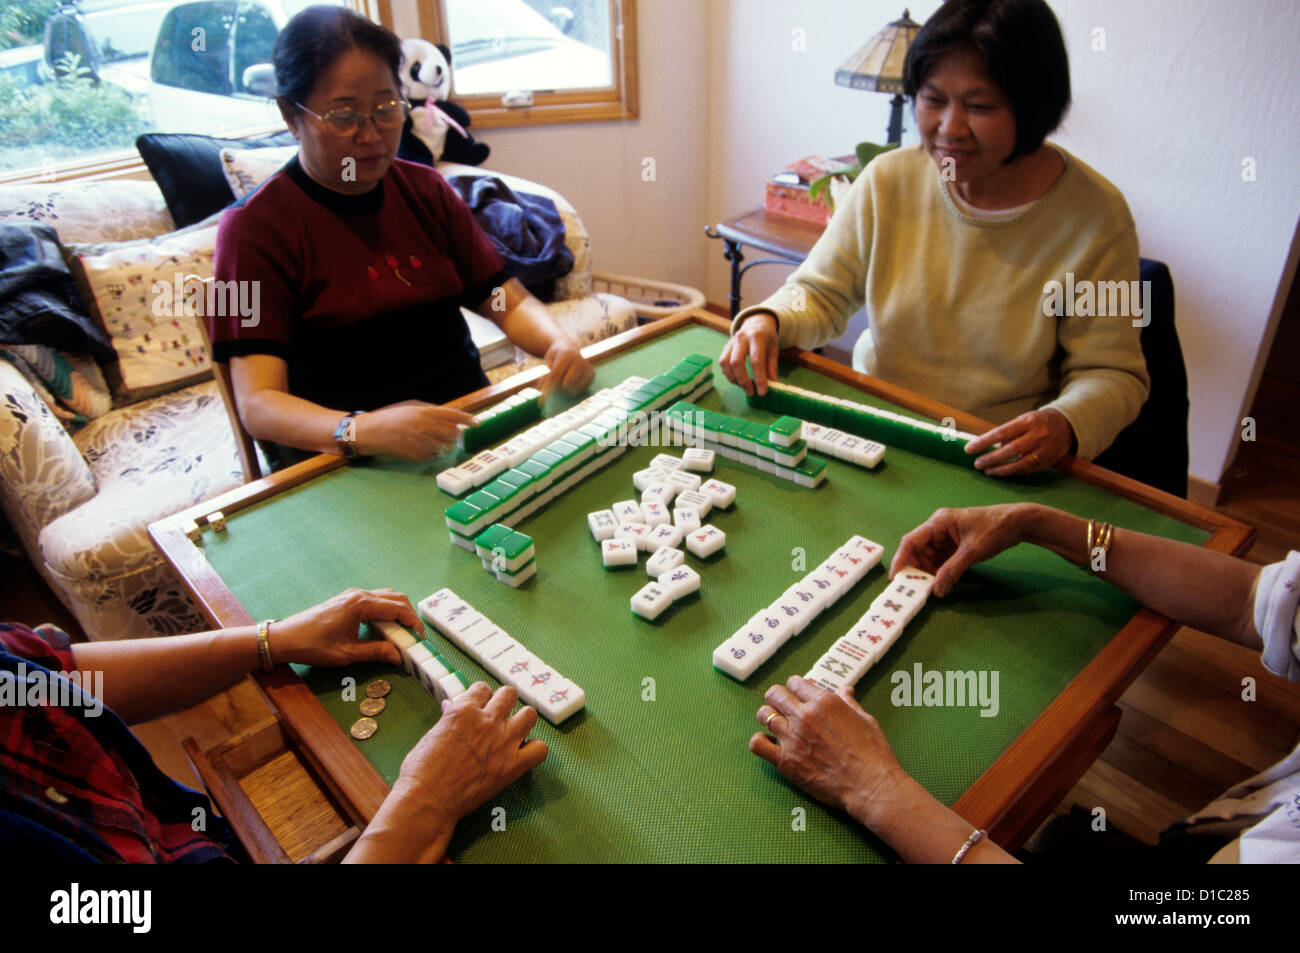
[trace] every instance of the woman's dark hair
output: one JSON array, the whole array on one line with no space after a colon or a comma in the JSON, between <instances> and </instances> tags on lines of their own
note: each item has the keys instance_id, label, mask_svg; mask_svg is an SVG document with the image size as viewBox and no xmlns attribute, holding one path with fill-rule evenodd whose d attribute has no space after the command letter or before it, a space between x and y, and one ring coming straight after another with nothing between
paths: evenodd
<instances>
[{"instance_id":1,"label":"woman's dark hair","mask_svg":"<svg viewBox=\"0 0 1300 953\"><path fill-rule=\"evenodd\" d=\"M347 50L358 49L374 54L390 66L396 85L400 89L398 74L402 54L400 41L392 32L348 8L313 4L291 18L277 37L273 57L277 97L302 103L310 96L321 74L330 68Z\"/></svg>"},{"instance_id":2,"label":"woman's dark hair","mask_svg":"<svg viewBox=\"0 0 1300 953\"><path fill-rule=\"evenodd\" d=\"M913 99L939 61L952 52L970 50L983 58L989 72L1011 104L1016 124L1016 144L1008 162L1039 149L1047 135L1058 127L1071 101L1068 59L1058 21L1044 0L946 0L916 35L905 60L903 82L905 96Z\"/></svg>"}]
</instances>

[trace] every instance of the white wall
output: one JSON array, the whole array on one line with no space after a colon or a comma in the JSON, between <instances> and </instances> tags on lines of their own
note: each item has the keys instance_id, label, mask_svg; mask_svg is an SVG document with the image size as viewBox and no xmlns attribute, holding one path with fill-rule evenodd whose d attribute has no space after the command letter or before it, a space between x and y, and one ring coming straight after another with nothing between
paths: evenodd
<instances>
[{"instance_id":1,"label":"white wall","mask_svg":"<svg viewBox=\"0 0 1300 953\"><path fill-rule=\"evenodd\" d=\"M1074 106L1056 140L1111 179L1125 193L1138 223L1143 255L1168 262L1176 282L1177 316L1191 384L1191 473L1217 483L1235 450L1241 416L1253 395L1256 361L1271 339L1270 322L1289 286L1288 258L1300 213L1300 180L1295 175L1300 147L1300 94L1294 62L1300 43L1300 19L1292 0L1258 0L1240 5L1204 0L1049 0L1062 24L1071 58ZM716 219L760 204L764 180L784 163L807 153L841 154L861 139L883 140L888 97L834 87L833 71L876 29L899 14L902 4L889 0L817 0L794 5L773 0L715 0L710 5L711 115L709 215ZM745 279L745 300L751 304L778 284L786 272L776 267L752 271ZM727 273L720 256L711 256L706 292L711 301L726 301ZM1249 155L1257 161L1257 182L1241 182L1241 161ZM914 19L924 22L938 2L909 2ZM807 52L792 50L792 30L806 29ZM1093 29L1105 29L1106 52L1092 52Z\"/></svg>"},{"instance_id":2,"label":"white wall","mask_svg":"<svg viewBox=\"0 0 1300 953\"><path fill-rule=\"evenodd\" d=\"M1211 0L1052 0L1067 37L1076 102L1057 140L1100 170L1123 191L1137 220L1143 255L1168 262L1175 281L1177 317L1191 387L1191 473L1217 484L1236 451L1241 418L1254 396L1257 358L1261 365L1273 333L1269 321L1279 312L1291 279L1287 265L1300 214L1300 182L1297 178L1300 104L1295 57L1300 44L1300 19L1293 0L1254 0L1246 4L1225 4ZM1242 181L1242 160L1248 156L1256 161L1257 180ZM1106 52L1092 52L1091 39L1095 28L1105 29Z\"/></svg>"},{"instance_id":3,"label":"white wall","mask_svg":"<svg viewBox=\"0 0 1300 953\"><path fill-rule=\"evenodd\" d=\"M540 181L564 194L577 208L591 236L594 266L601 271L631 274L704 288L708 239L704 238L708 101L706 95L707 7L696 0L643 0L637 8L640 117L634 120L471 131L493 148L485 166ZM643 158L654 158L655 181L643 181Z\"/></svg>"},{"instance_id":4,"label":"white wall","mask_svg":"<svg viewBox=\"0 0 1300 953\"><path fill-rule=\"evenodd\" d=\"M1062 23L1071 57L1074 106L1056 140L1119 185L1134 211L1144 254L1168 262L1176 284L1178 321L1191 382L1191 473L1217 483L1235 451L1239 419L1253 396L1254 380L1289 282L1288 260L1300 215L1300 178L1295 177L1300 99L1293 59L1300 44L1300 19L1292 0L1256 0L1240 6L1211 0L1049 0ZM711 302L726 303L729 277L719 244L703 238L702 226L761 204L765 180L787 162L807 154L843 155L861 140L884 141L889 97L835 86L833 71L906 4L897 0L643 0L638 6L641 117L635 121L484 131L493 167L546 182L571 197L589 224L597 268L675 280L702 288ZM789 270L769 265L745 276L745 301L754 302L778 285ZM923 22L939 5L938 0L906 0L914 19ZM642 158L656 159L657 181L641 181ZM1242 182L1241 161L1255 158L1257 181ZM1105 29L1106 52L1091 50L1094 28Z\"/></svg>"}]
</instances>

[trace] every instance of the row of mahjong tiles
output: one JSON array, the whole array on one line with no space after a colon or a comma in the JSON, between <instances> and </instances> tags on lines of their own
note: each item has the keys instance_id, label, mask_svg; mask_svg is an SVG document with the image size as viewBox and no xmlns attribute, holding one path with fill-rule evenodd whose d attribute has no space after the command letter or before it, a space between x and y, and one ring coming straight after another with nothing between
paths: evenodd
<instances>
[{"instance_id":1,"label":"row of mahjong tiles","mask_svg":"<svg viewBox=\"0 0 1300 953\"><path fill-rule=\"evenodd\" d=\"M768 382L765 395L756 393L747 396L747 403L778 414L787 415L825 427L948 462L973 468L975 457L965 453L966 443L976 438L973 434L846 399L835 397L781 382Z\"/></svg>"},{"instance_id":2,"label":"row of mahjong tiles","mask_svg":"<svg viewBox=\"0 0 1300 953\"><path fill-rule=\"evenodd\" d=\"M446 509L445 517L453 543L472 550L472 539L485 526L510 519L519 521L626 452L631 441L627 430L645 425L635 415L658 409L686 392L695 398L712 388L711 361L697 356L680 361L668 375L661 375L650 381L631 377L615 388L599 392L561 414L496 447L438 475L439 488L453 495L478 485L482 487Z\"/></svg>"}]
</instances>

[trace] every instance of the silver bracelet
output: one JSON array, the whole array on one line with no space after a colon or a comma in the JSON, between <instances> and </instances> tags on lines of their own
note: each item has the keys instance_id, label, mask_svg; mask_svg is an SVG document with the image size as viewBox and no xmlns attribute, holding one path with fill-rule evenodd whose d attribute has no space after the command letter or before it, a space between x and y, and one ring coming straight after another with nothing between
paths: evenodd
<instances>
[{"instance_id":1,"label":"silver bracelet","mask_svg":"<svg viewBox=\"0 0 1300 953\"><path fill-rule=\"evenodd\" d=\"M976 844L987 836L987 831L980 829L975 829L952 859L951 863L955 865L959 864L970 849Z\"/></svg>"}]
</instances>

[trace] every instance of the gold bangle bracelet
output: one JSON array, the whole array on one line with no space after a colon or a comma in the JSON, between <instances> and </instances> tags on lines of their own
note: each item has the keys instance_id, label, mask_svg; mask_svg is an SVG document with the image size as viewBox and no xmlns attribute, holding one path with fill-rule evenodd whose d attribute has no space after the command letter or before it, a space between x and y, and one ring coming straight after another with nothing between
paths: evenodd
<instances>
[{"instance_id":1,"label":"gold bangle bracelet","mask_svg":"<svg viewBox=\"0 0 1300 953\"><path fill-rule=\"evenodd\" d=\"M1114 527L1111 523L1105 521L1096 526L1093 521L1089 519L1087 533L1087 548L1085 560L1085 565L1089 572L1094 572L1093 565L1097 555L1097 551L1100 550L1102 570L1104 571L1105 565L1112 543Z\"/></svg>"},{"instance_id":2,"label":"gold bangle bracelet","mask_svg":"<svg viewBox=\"0 0 1300 953\"><path fill-rule=\"evenodd\" d=\"M277 619L270 619L258 623L257 630L258 652L262 670L269 673L275 669L269 645L269 626Z\"/></svg>"}]
</instances>

